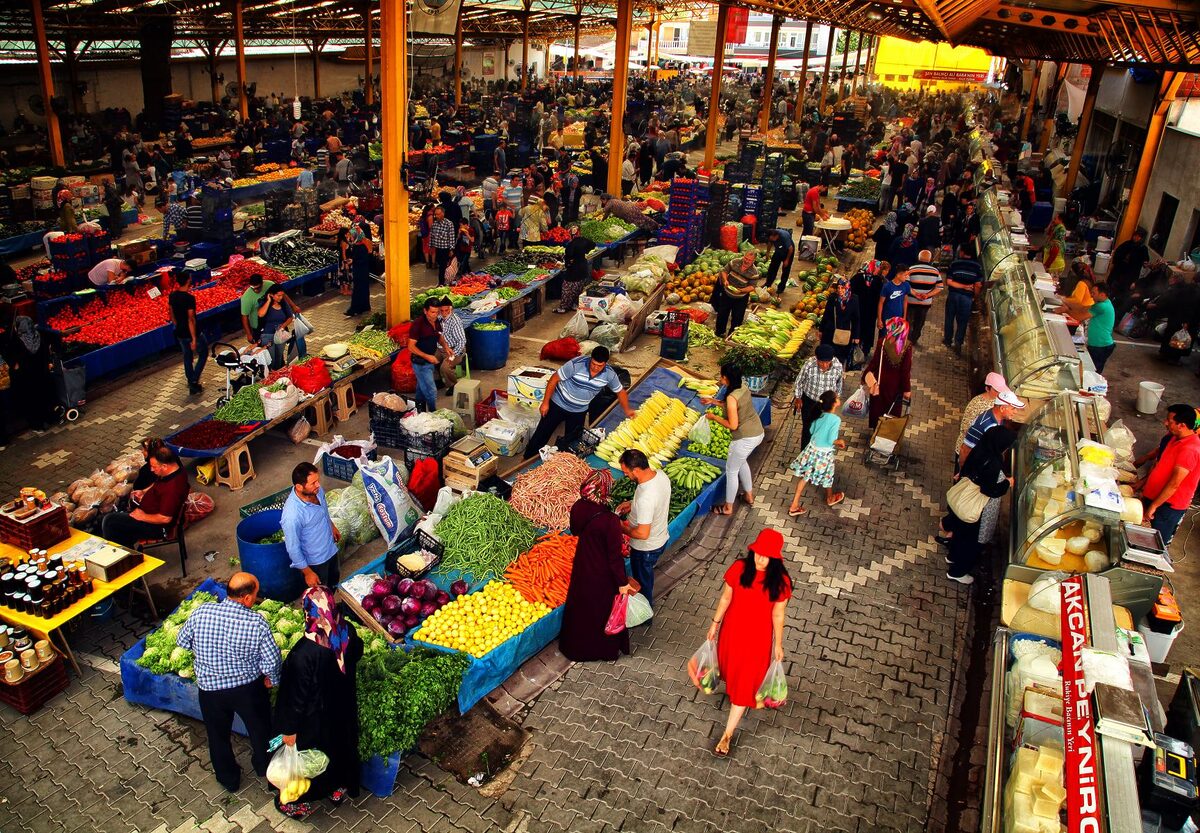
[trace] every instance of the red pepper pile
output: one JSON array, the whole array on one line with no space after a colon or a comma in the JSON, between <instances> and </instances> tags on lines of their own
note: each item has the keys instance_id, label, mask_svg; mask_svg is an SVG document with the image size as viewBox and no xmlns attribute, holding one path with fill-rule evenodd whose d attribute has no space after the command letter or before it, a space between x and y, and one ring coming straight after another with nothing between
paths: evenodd
<instances>
[{"instance_id":1,"label":"red pepper pile","mask_svg":"<svg viewBox=\"0 0 1200 833\"><path fill-rule=\"evenodd\" d=\"M170 442L174 445L186 448L201 450L224 448L233 443L243 431L242 427L237 424L217 419L210 419L198 423L183 430L170 438Z\"/></svg>"},{"instance_id":2,"label":"red pepper pile","mask_svg":"<svg viewBox=\"0 0 1200 833\"><path fill-rule=\"evenodd\" d=\"M557 226L542 233L542 241L558 244L564 244L570 240L570 235L566 228Z\"/></svg>"},{"instance_id":3,"label":"red pepper pile","mask_svg":"<svg viewBox=\"0 0 1200 833\"><path fill-rule=\"evenodd\" d=\"M308 394L313 394L331 385L332 379L329 371L324 361L314 356L311 360L292 366L291 378L296 387Z\"/></svg>"}]
</instances>

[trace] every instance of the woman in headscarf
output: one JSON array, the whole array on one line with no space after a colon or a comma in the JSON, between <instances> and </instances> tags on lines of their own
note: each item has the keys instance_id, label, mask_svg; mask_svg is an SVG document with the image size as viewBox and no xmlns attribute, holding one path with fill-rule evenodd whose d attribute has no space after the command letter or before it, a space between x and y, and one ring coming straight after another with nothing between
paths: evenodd
<instances>
[{"instance_id":1,"label":"woman in headscarf","mask_svg":"<svg viewBox=\"0 0 1200 833\"><path fill-rule=\"evenodd\" d=\"M877 258L882 259L886 258L899 231L898 216L895 211L889 211L885 216L883 221L874 233L875 251Z\"/></svg>"},{"instance_id":2,"label":"woman in headscarf","mask_svg":"<svg viewBox=\"0 0 1200 833\"><path fill-rule=\"evenodd\" d=\"M1050 224L1045 231L1045 241L1043 253L1043 266L1056 278L1061 275L1066 268L1065 253L1065 243L1068 231L1059 216L1055 215Z\"/></svg>"},{"instance_id":3,"label":"woman in headscarf","mask_svg":"<svg viewBox=\"0 0 1200 833\"><path fill-rule=\"evenodd\" d=\"M844 367L848 367L850 356L854 346L860 342L860 314L858 300L852 295L849 280L839 276L835 282L835 296L826 306L820 326L821 344L828 344L832 346L836 357Z\"/></svg>"},{"instance_id":4,"label":"woman in headscarf","mask_svg":"<svg viewBox=\"0 0 1200 833\"><path fill-rule=\"evenodd\" d=\"M920 249L917 244L916 227L910 223L904 226L901 237L893 242L890 248L888 260L891 265L890 277L901 271L905 270L917 262Z\"/></svg>"},{"instance_id":5,"label":"woman in headscarf","mask_svg":"<svg viewBox=\"0 0 1200 833\"><path fill-rule=\"evenodd\" d=\"M884 322L884 338L876 347L864 368L863 383L870 395L869 410L869 427L874 428L881 417L887 414L898 414L900 401L909 402L911 397L912 346L908 338L909 324L905 319L896 317Z\"/></svg>"},{"instance_id":6,"label":"woman in headscarf","mask_svg":"<svg viewBox=\"0 0 1200 833\"><path fill-rule=\"evenodd\" d=\"M348 626L338 608L333 592L323 586L314 586L304 592L303 605L306 620L304 637L295 643L283 664L274 715L275 728L283 737L284 744L295 746L299 750L316 749L328 755L328 765L323 773L314 778L302 801L282 805L276 798L276 806L283 814L302 820L314 811L311 801L328 798L335 806L359 793L360 765L358 751L359 729L356 676L357 665L363 655L363 644L353 629Z\"/></svg>"},{"instance_id":7,"label":"woman in headscarf","mask_svg":"<svg viewBox=\"0 0 1200 833\"><path fill-rule=\"evenodd\" d=\"M344 314L348 317L364 314L370 311L370 271L373 243L363 232L362 228L356 223L351 226L348 239L352 279L352 286L350 306Z\"/></svg>"},{"instance_id":8,"label":"woman in headscarf","mask_svg":"<svg viewBox=\"0 0 1200 833\"><path fill-rule=\"evenodd\" d=\"M860 268L851 281L851 292L857 304L860 317L859 337L864 356L871 354L876 338L876 329L874 321L870 320L871 312L877 310L881 289L891 265L885 261L871 260ZM864 315L869 320L863 321Z\"/></svg>"},{"instance_id":9,"label":"woman in headscarf","mask_svg":"<svg viewBox=\"0 0 1200 833\"><path fill-rule=\"evenodd\" d=\"M45 430L53 421L53 384L50 372L50 357L48 345L31 318L19 314L12 320L12 324L0 334L3 339L3 356L8 365L10 377L9 402L20 407L5 408L12 414L22 413L28 426L35 430ZM0 430L0 438L4 438L4 432Z\"/></svg>"},{"instance_id":10,"label":"woman in headscarf","mask_svg":"<svg viewBox=\"0 0 1200 833\"><path fill-rule=\"evenodd\" d=\"M1000 500L1013 485L1005 455L1017 437L1012 431L1002 426L996 426L986 431L966 459L960 472L960 477L970 480L988 500L979 518L971 522L959 518L951 508L946 517L948 531L952 533L949 548L947 577L964 584L972 584L974 579L971 573L975 566L983 543L989 540L994 531Z\"/></svg>"},{"instance_id":11,"label":"woman in headscarf","mask_svg":"<svg viewBox=\"0 0 1200 833\"><path fill-rule=\"evenodd\" d=\"M615 661L623 653L630 654L628 630L615 635L605 634L605 626L616 596L636 591L626 573L622 553L622 533L620 520L609 508L609 494L614 480L608 469L594 471L582 484L579 498L570 510L570 528L578 540L565 607L558 648L571 661Z\"/></svg>"}]
</instances>

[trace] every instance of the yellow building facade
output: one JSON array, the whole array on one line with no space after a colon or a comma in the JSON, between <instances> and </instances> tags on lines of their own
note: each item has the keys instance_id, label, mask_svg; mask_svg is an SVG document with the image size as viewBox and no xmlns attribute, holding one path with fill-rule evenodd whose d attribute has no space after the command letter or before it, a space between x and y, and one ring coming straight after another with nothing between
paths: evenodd
<instances>
[{"instance_id":1,"label":"yellow building facade","mask_svg":"<svg viewBox=\"0 0 1200 833\"><path fill-rule=\"evenodd\" d=\"M884 86L901 90L916 90L923 87L930 91L959 89L984 83L989 80L989 75L996 67L996 59L981 49L926 41L914 42L885 36L880 42L874 66L874 81Z\"/></svg>"}]
</instances>

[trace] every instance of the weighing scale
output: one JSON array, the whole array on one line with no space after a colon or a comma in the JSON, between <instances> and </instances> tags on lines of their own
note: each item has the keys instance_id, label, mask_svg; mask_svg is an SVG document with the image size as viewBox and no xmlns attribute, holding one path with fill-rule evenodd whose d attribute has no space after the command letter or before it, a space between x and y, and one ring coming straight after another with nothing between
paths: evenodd
<instances>
[{"instance_id":1,"label":"weighing scale","mask_svg":"<svg viewBox=\"0 0 1200 833\"><path fill-rule=\"evenodd\" d=\"M1169 553L1158 531L1150 527L1121 522L1121 535L1124 548L1122 559L1155 568L1167 572L1174 572Z\"/></svg>"}]
</instances>

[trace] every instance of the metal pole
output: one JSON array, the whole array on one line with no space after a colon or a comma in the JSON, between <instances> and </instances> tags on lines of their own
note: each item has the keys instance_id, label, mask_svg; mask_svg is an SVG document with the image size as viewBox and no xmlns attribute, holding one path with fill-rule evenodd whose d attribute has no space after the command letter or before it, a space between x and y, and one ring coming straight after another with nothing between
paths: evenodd
<instances>
[{"instance_id":1,"label":"metal pole","mask_svg":"<svg viewBox=\"0 0 1200 833\"><path fill-rule=\"evenodd\" d=\"M711 170L714 162L718 135L718 119L720 112L720 95L726 40L726 32L728 16L728 7L723 3L719 3L716 29L714 62L710 96L704 160L703 164L706 169Z\"/></svg>"},{"instance_id":2,"label":"metal pole","mask_svg":"<svg viewBox=\"0 0 1200 833\"><path fill-rule=\"evenodd\" d=\"M65 165L61 131L57 116L52 106L52 100L54 96L54 87L49 55L49 45L47 40L41 0L32 0L35 45L37 54L41 92L44 105L51 164L59 168Z\"/></svg>"},{"instance_id":3,"label":"metal pole","mask_svg":"<svg viewBox=\"0 0 1200 833\"><path fill-rule=\"evenodd\" d=\"M581 16L577 15L574 22L574 80L578 83L581 77L580 58L580 38Z\"/></svg>"},{"instance_id":4,"label":"metal pole","mask_svg":"<svg viewBox=\"0 0 1200 833\"><path fill-rule=\"evenodd\" d=\"M826 49L826 59L821 89L818 111L818 118L823 120L827 95L828 83L833 53L836 47L837 33L836 27L831 27Z\"/></svg>"},{"instance_id":5,"label":"metal pole","mask_svg":"<svg viewBox=\"0 0 1200 833\"><path fill-rule=\"evenodd\" d=\"M799 123L802 119L807 87L807 74L809 59L809 51L813 26L811 18L806 23L801 75L797 99L794 115L795 121Z\"/></svg>"},{"instance_id":6,"label":"metal pole","mask_svg":"<svg viewBox=\"0 0 1200 833\"><path fill-rule=\"evenodd\" d=\"M779 36L783 20L781 16L773 15L768 60L760 118L760 132L766 134L769 129L770 116L775 78L775 69Z\"/></svg>"},{"instance_id":7,"label":"metal pole","mask_svg":"<svg viewBox=\"0 0 1200 833\"><path fill-rule=\"evenodd\" d=\"M865 33L859 32L858 35L859 40L856 55L856 61L854 74L851 80L851 95L856 95L857 93L863 48L863 44L865 37Z\"/></svg>"},{"instance_id":8,"label":"metal pole","mask_svg":"<svg viewBox=\"0 0 1200 833\"><path fill-rule=\"evenodd\" d=\"M239 107L242 121L248 120L249 114L248 103L248 93L246 87L246 71L242 0L236 0L234 8L235 42L237 72L239 91Z\"/></svg>"},{"instance_id":9,"label":"metal pole","mask_svg":"<svg viewBox=\"0 0 1200 833\"><path fill-rule=\"evenodd\" d=\"M1063 187L1062 196L1069 198L1074 188L1089 130L1098 91L1103 75L1103 65L1093 64L1085 98L1075 142Z\"/></svg>"},{"instance_id":10,"label":"metal pole","mask_svg":"<svg viewBox=\"0 0 1200 833\"><path fill-rule=\"evenodd\" d=\"M1035 65L1028 103L1022 123L1021 131L1019 135L1019 139L1022 143L1027 139L1032 122L1033 111L1036 104L1037 98L1043 66L1043 61L1039 60Z\"/></svg>"},{"instance_id":11,"label":"metal pole","mask_svg":"<svg viewBox=\"0 0 1200 833\"><path fill-rule=\"evenodd\" d=\"M455 106L458 107L462 105L462 51L463 47L462 8L460 3L455 33L455 56L454 79L454 94Z\"/></svg>"},{"instance_id":12,"label":"metal pole","mask_svg":"<svg viewBox=\"0 0 1200 833\"><path fill-rule=\"evenodd\" d=\"M384 227L383 234L386 247L385 278L385 301L388 324L394 325L410 319L410 263L408 193L402 179L402 169L408 145L407 90L407 3L403 0L380 0L381 70L382 105L381 110L382 160Z\"/></svg>"},{"instance_id":13,"label":"metal pole","mask_svg":"<svg viewBox=\"0 0 1200 833\"><path fill-rule=\"evenodd\" d=\"M373 105L375 96L373 82L374 68L374 32L373 21L369 4L364 7L365 33L365 101L367 105Z\"/></svg>"},{"instance_id":14,"label":"metal pole","mask_svg":"<svg viewBox=\"0 0 1200 833\"><path fill-rule=\"evenodd\" d=\"M320 99L320 54L325 39L314 37L312 43L312 60L313 82L313 100Z\"/></svg>"},{"instance_id":15,"label":"metal pole","mask_svg":"<svg viewBox=\"0 0 1200 833\"><path fill-rule=\"evenodd\" d=\"M616 196L621 196L621 168L625 154L624 118L627 95L629 58L632 23L632 0L617 0L616 33L613 74L612 117L610 125L610 146L607 191Z\"/></svg>"},{"instance_id":16,"label":"metal pole","mask_svg":"<svg viewBox=\"0 0 1200 833\"><path fill-rule=\"evenodd\" d=\"M523 93L527 87L529 56L529 40L530 12L526 10L522 19L522 63L521 72L520 89Z\"/></svg>"},{"instance_id":17,"label":"metal pole","mask_svg":"<svg viewBox=\"0 0 1200 833\"><path fill-rule=\"evenodd\" d=\"M1141 153L1129 200L1123 212L1117 239L1118 244L1129 239L1138 227L1140 215L1166 124L1167 113L1185 76L1183 72L1168 71L1164 73L1160 86L1157 103L1147 126L1147 135Z\"/></svg>"},{"instance_id":18,"label":"metal pole","mask_svg":"<svg viewBox=\"0 0 1200 833\"><path fill-rule=\"evenodd\" d=\"M1054 130L1055 115L1054 106L1057 95L1060 90L1069 66L1068 62L1062 61L1058 64L1054 85L1049 92L1043 125L1036 152L1040 155L1044 154L1048 146L1050 135Z\"/></svg>"}]
</instances>

